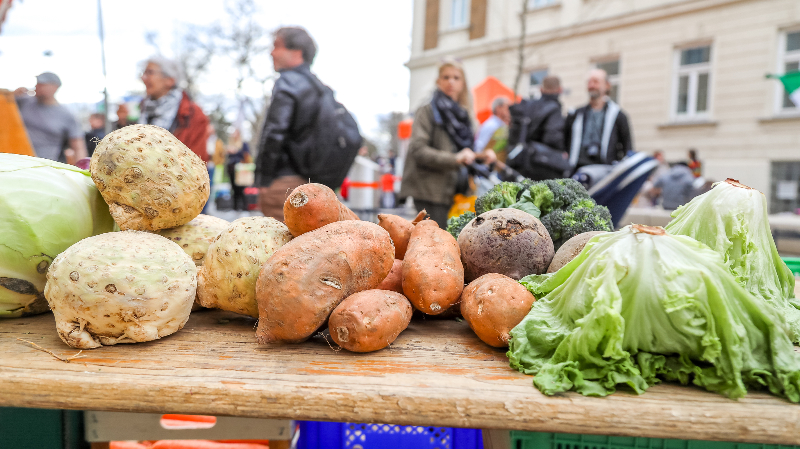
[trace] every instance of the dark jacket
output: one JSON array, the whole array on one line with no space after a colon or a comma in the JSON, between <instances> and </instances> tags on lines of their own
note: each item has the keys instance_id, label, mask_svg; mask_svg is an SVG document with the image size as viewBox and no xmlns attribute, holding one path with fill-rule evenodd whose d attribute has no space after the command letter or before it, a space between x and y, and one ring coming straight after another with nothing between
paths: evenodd
<instances>
[{"instance_id":1,"label":"dark jacket","mask_svg":"<svg viewBox=\"0 0 800 449\"><path fill-rule=\"evenodd\" d=\"M460 165L456 160L456 148L443 126L437 125L434 119L431 104L427 103L416 111L402 178L400 193L401 198L411 197L443 205L451 205L455 193Z\"/></svg>"},{"instance_id":2,"label":"dark jacket","mask_svg":"<svg viewBox=\"0 0 800 449\"><path fill-rule=\"evenodd\" d=\"M598 164L610 164L625 157L629 151L633 150L632 136L627 117L617 104L609 99L604 107L605 115L603 123L600 152L597 156L591 157L587 155L585 149L581 145L583 134L583 124L586 113L591 106L587 105L571 113L566 119L565 138L564 148L570 153L570 161L573 167L578 168L585 165Z\"/></svg>"},{"instance_id":3,"label":"dark jacket","mask_svg":"<svg viewBox=\"0 0 800 449\"><path fill-rule=\"evenodd\" d=\"M559 151L564 149L564 138L565 120L561 113L561 105L556 94L543 94L538 100L524 102L511 106L511 108L518 108L518 113L512 113L512 117L526 117L530 119L525 142L539 142ZM509 131L508 148L512 148L519 142L522 123L518 120L512 119Z\"/></svg>"},{"instance_id":4,"label":"dark jacket","mask_svg":"<svg viewBox=\"0 0 800 449\"><path fill-rule=\"evenodd\" d=\"M297 175L297 171L292 165L288 156L289 144L296 136L300 136L304 129L312 125L317 117L319 94L307 76L313 76L307 63L291 69L281 70L280 75L273 88L271 103L268 109L258 145L258 154L256 162L255 186L268 187L276 177Z\"/></svg>"}]
</instances>

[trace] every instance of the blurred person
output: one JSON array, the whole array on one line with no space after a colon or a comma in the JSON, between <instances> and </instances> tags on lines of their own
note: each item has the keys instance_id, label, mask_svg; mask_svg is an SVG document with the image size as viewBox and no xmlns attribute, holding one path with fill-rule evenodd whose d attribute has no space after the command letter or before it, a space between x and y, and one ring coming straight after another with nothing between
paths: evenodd
<instances>
[{"instance_id":1,"label":"blurred person","mask_svg":"<svg viewBox=\"0 0 800 449\"><path fill-rule=\"evenodd\" d=\"M319 96L312 82L310 67L316 55L317 47L314 41L305 29L298 27L282 27L274 32L273 49L271 53L274 68L280 75L274 85L270 105L267 111L258 146L258 156L256 162L255 185L259 187L259 197L260 209L265 216L283 221L283 204L293 189L307 182L292 166L289 155L292 140L300 131L314 123L319 108L317 104Z\"/></svg>"},{"instance_id":2,"label":"blurred person","mask_svg":"<svg viewBox=\"0 0 800 449\"><path fill-rule=\"evenodd\" d=\"M242 211L246 210L246 205L244 191L246 185L241 185L237 183L236 174L236 165L242 163L247 163L251 162L251 157L248 143L243 141L240 132L237 128L231 135L227 149L227 156L225 165L227 173L230 179L234 210L238 211Z\"/></svg>"},{"instance_id":3,"label":"blurred person","mask_svg":"<svg viewBox=\"0 0 800 449\"><path fill-rule=\"evenodd\" d=\"M129 106L125 103L120 103L117 108L117 121L113 124L114 131L127 126L138 123L135 121L129 119Z\"/></svg>"},{"instance_id":4,"label":"blurred person","mask_svg":"<svg viewBox=\"0 0 800 449\"><path fill-rule=\"evenodd\" d=\"M106 135L105 128L105 121L106 119L105 114L99 113L92 113L89 118L90 131L85 133L85 141L88 157L91 157L97 145Z\"/></svg>"},{"instance_id":5,"label":"blurred person","mask_svg":"<svg viewBox=\"0 0 800 449\"><path fill-rule=\"evenodd\" d=\"M182 76L179 64L174 60L158 55L152 57L145 61L145 67L141 75L141 79L145 86L146 96L142 101L140 107L141 113L138 123L158 126L167 130L201 158L205 164L209 159L206 147L209 120L200 107L190 99L186 92L179 87L182 80Z\"/></svg>"},{"instance_id":6,"label":"blurred person","mask_svg":"<svg viewBox=\"0 0 800 449\"><path fill-rule=\"evenodd\" d=\"M565 122L559 97L563 90L558 77L551 75L543 79L541 87L541 97L532 101L524 101L512 106L513 116L520 118L512 121L511 129L509 135L509 148L515 147L518 143L529 144L534 142L544 145L557 152L565 152L564 144ZM560 178L564 177L564 171L539 164L521 165L529 169L519 172L524 176L534 180L542 180ZM525 136L520 135L524 126ZM523 119L527 124L523 125Z\"/></svg>"},{"instance_id":7,"label":"blurred person","mask_svg":"<svg viewBox=\"0 0 800 449\"><path fill-rule=\"evenodd\" d=\"M653 158L658 162L658 166L651 174L642 186L639 194L634 201L634 204L638 207L650 208L656 206L660 195L660 191L654 188L654 182L670 170L670 165L667 163L661 150L657 150L653 152Z\"/></svg>"},{"instance_id":8,"label":"blurred person","mask_svg":"<svg viewBox=\"0 0 800 449\"><path fill-rule=\"evenodd\" d=\"M491 106L492 114L480 127L475 139L474 151L480 152L488 147L496 151L496 149L493 143L508 137L508 127L511 118L509 108L511 102L507 97L499 96L493 100Z\"/></svg>"},{"instance_id":9,"label":"blurred person","mask_svg":"<svg viewBox=\"0 0 800 449\"><path fill-rule=\"evenodd\" d=\"M698 158L696 149L692 148L688 150L688 157L689 159L688 166L692 171L694 177L698 178L702 176L702 163Z\"/></svg>"},{"instance_id":10,"label":"blurred person","mask_svg":"<svg viewBox=\"0 0 800 449\"><path fill-rule=\"evenodd\" d=\"M37 157L68 163L74 165L81 159L87 157L84 133L77 121L67 108L62 105L55 99L55 95L61 84L60 78L52 72L44 72L36 77L35 96L29 96L27 88L21 87L15 90L15 96L21 117Z\"/></svg>"},{"instance_id":11,"label":"blurred person","mask_svg":"<svg viewBox=\"0 0 800 449\"><path fill-rule=\"evenodd\" d=\"M622 159L633 149L632 136L627 116L615 102L606 96L610 90L607 73L601 69L594 69L589 72L587 83L587 89L590 99L589 104L573 112L567 117L565 127L565 143L564 148L570 152L570 164L576 169L586 165L597 164L611 164Z\"/></svg>"},{"instance_id":12,"label":"blurred person","mask_svg":"<svg viewBox=\"0 0 800 449\"><path fill-rule=\"evenodd\" d=\"M665 209L669 210L673 210L690 201L694 196L694 183L695 179L691 170L685 162L677 162L668 171L655 180L652 191L653 197L660 197L661 206Z\"/></svg>"},{"instance_id":13,"label":"blurred person","mask_svg":"<svg viewBox=\"0 0 800 449\"><path fill-rule=\"evenodd\" d=\"M207 170L209 175L210 187L210 196L209 200L203 208L202 213L208 213L209 204L214 200L215 175L216 167L220 167L220 171L223 168L225 160L225 152L224 145L221 139L219 139L213 124L209 123L207 132L208 136L206 146L207 154L211 155L209 159L206 163Z\"/></svg>"},{"instance_id":14,"label":"blurred person","mask_svg":"<svg viewBox=\"0 0 800 449\"><path fill-rule=\"evenodd\" d=\"M455 59L447 58L439 65L435 91L431 101L421 107L416 111L402 178L400 198L412 197L417 210L425 209L430 217L442 228L446 228L447 217L457 186L460 168L471 164L479 159L488 164L497 160L494 151L490 148L478 153L473 151L474 139L471 119L469 92L463 66Z\"/></svg>"}]
</instances>

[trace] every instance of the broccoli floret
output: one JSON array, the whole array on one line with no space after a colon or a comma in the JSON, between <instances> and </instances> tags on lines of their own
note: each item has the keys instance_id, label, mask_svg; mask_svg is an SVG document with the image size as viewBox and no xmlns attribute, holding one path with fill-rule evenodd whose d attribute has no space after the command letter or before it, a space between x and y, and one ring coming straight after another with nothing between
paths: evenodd
<instances>
[{"instance_id":1,"label":"broccoli floret","mask_svg":"<svg viewBox=\"0 0 800 449\"><path fill-rule=\"evenodd\" d=\"M541 181L553 192L553 198L552 209L565 209L574 203L584 199L589 199L591 198L582 184L570 178L564 178L562 179L556 179Z\"/></svg>"},{"instance_id":2,"label":"broccoli floret","mask_svg":"<svg viewBox=\"0 0 800 449\"><path fill-rule=\"evenodd\" d=\"M610 211L604 206L597 205L591 198L579 200L566 209L556 209L540 219L550 234L555 250L559 249L563 243L578 234L591 231L613 231Z\"/></svg>"},{"instance_id":3,"label":"broccoli floret","mask_svg":"<svg viewBox=\"0 0 800 449\"><path fill-rule=\"evenodd\" d=\"M533 184L529 189L530 196L533 200L534 205L544 214L546 214L553 210L554 194L547 184L542 182Z\"/></svg>"},{"instance_id":4,"label":"broccoli floret","mask_svg":"<svg viewBox=\"0 0 800 449\"><path fill-rule=\"evenodd\" d=\"M537 184L537 181L534 181L528 178L525 178L517 183L520 185L520 192L519 192L517 200L519 200L522 194L526 191L530 189L533 185Z\"/></svg>"},{"instance_id":5,"label":"broccoli floret","mask_svg":"<svg viewBox=\"0 0 800 449\"><path fill-rule=\"evenodd\" d=\"M459 216L449 218L447 222L447 231L457 239L462 229L471 221L476 217L476 214L472 212L467 212Z\"/></svg>"},{"instance_id":6,"label":"broccoli floret","mask_svg":"<svg viewBox=\"0 0 800 449\"><path fill-rule=\"evenodd\" d=\"M479 215L490 210L507 207L516 203L518 194L521 188L520 184L513 182L502 182L492 187L486 194L477 198L475 205L476 214Z\"/></svg>"}]
</instances>

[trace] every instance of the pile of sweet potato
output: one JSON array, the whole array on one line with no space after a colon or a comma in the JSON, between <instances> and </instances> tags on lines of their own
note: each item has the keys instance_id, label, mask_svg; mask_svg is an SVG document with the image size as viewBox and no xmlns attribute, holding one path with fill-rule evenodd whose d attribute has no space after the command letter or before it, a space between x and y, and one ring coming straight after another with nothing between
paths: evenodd
<instances>
[{"instance_id":1,"label":"pile of sweet potato","mask_svg":"<svg viewBox=\"0 0 800 449\"><path fill-rule=\"evenodd\" d=\"M258 313L257 339L261 344L302 342L327 326L333 341L351 352L367 352L386 348L409 325L414 309L428 315L461 314L480 338L492 346L506 346L509 331L526 315L534 300L533 296L512 278L499 274L490 274L480 277L464 288L465 274L459 244L454 237L431 220L426 220L424 210L412 222L396 215L380 214L378 224L361 220L340 201L332 190L320 184L307 184L294 189L284 204L285 225L293 238L274 251L260 267L254 289Z\"/></svg>"}]
</instances>

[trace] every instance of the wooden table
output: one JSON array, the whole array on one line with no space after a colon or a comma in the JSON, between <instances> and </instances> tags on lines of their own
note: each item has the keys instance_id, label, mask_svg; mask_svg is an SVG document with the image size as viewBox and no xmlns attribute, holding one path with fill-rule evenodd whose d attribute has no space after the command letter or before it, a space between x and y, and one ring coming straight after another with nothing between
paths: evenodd
<instances>
[{"instance_id":1,"label":"wooden table","mask_svg":"<svg viewBox=\"0 0 800 449\"><path fill-rule=\"evenodd\" d=\"M462 321L431 319L415 320L390 348L370 354L355 354L335 349L321 336L301 344L281 346L258 346L254 336L255 320L224 312L207 310L195 313L181 332L155 342L119 345L84 351L81 358L61 361L79 352L63 344L56 333L52 314L0 322L0 406L218 415L332 421L397 423L411 425L479 428L787 444L800 444L800 406L763 393L752 393L738 402L697 388L669 384L656 386L639 396L623 390L605 398L591 398L572 393L546 397L532 386L532 378L510 369L504 351L484 345ZM43 352L28 341L54 353Z\"/></svg>"}]
</instances>

